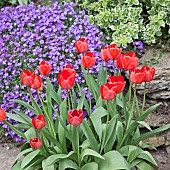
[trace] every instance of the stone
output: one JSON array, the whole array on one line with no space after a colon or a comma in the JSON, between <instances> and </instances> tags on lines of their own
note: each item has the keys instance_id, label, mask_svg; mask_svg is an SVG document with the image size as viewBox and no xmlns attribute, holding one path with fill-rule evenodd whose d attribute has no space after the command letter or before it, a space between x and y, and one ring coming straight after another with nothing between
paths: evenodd
<instances>
[{"instance_id":1,"label":"stone","mask_svg":"<svg viewBox=\"0 0 170 170\"><path fill-rule=\"evenodd\" d=\"M170 99L170 52L164 52L162 57L160 57L161 51L161 50L150 47L148 48L146 48L145 53L139 61L142 62L154 59L159 60L159 64L153 64L152 67L155 67L156 71L153 81L147 84L146 86L147 96L154 99ZM143 95L144 83L140 84L142 85L137 85L137 91L138 93Z\"/></svg>"},{"instance_id":2,"label":"stone","mask_svg":"<svg viewBox=\"0 0 170 170\"><path fill-rule=\"evenodd\" d=\"M156 137L152 137L146 140L145 139L145 143L146 143L157 148L158 147L165 145L166 141L166 138L163 136L160 136Z\"/></svg>"}]
</instances>

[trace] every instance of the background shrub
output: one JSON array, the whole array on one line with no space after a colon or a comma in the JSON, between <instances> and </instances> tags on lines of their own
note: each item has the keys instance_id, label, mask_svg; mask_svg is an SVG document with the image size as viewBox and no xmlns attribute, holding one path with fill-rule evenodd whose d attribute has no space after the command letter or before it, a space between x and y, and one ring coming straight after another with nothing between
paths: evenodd
<instances>
[{"instance_id":1,"label":"background shrub","mask_svg":"<svg viewBox=\"0 0 170 170\"><path fill-rule=\"evenodd\" d=\"M101 48L104 44L101 40L102 34L97 27L97 26L90 24L84 11L75 11L75 3L65 3L61 7L57 1L52 7L42 6L35 6L33 3L26 6L8 7L0 9L0 83L0 99L1 107L10 112L14 107L19 110L20 106L15 106L11 99L20 99L24 101L29 101L28 95L24 86L21 86L20 77L20 73L22 69L27 69L34 70L41 60L47 60L52 66L52 70L50 75L53 85L57 84L57 74L66 63L72 65L78 73L81 62L80 57L76 51L74 45L75 41L84 36L87 37L90 48L89 50L94 51L97 59L97 64L91 70L92 74L98 72L101 61L99 54ZM10 134L14 138L18 141L21 141L20 137L16 136L14 132L9 130L6 125L2 126L7 129L6 136ZM77 82L82 84L85 80L82 77L77 75ZM27 110L23 111L30 117L34 115ZM107 64L109 65L111 71L113 66L112 62ZM17 122L10 121L14 124ZM39 98L34 95L37 100Z\"/></svg>"},{"instance_id":2,"label":"background shrub","mask_svg":"<svg viewBox=\"0 0 170 170\"><path fill-rule=\"evenodd\" d=\"M84 0L86 1L79 0L75 0L82 8L87 10L91 23L94 23L100 27L107 35L109 34L112 38L112 42L126 46L126 44L131 42L136 39L139 39L149 44L155 43L158 37L163 36L163 38L168 39L170 35L166 35L170 32L169 26L170 22L170 1L168 0L121 0L117 1L107 0L97 0L99 1L91 0Z\"/></svg>"}]
</instances>

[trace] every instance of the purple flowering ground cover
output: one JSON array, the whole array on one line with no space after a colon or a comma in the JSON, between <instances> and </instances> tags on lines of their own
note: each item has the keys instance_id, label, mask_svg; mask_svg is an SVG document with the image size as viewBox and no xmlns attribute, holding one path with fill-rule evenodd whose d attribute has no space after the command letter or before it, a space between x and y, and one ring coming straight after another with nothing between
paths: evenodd
<instances>
[{"instance_id":1,"label":"purple flowering ground cover","mask_svg":"<svg viewBox=\"0 0 170 170\"><path fill-rule=\"evenodd\" d=\"M97 63L90 72L95 74L99 69L101 63L100 50L104 44L101 40L102 34L96 26L90 24L84 11L79 11L75 10L76 3L65 3L61 7L57 1L52 7L42 6L35 6L33 3L27 6L7 7L0 9L0 83L0 103L2 108L11 113L13 108L20 110L21 106L17 105L10 101L12 99L20 99L24 101L30 101L25 87L21 85L20 78L20 73L22 69L27 69L34 70L41 60L47 60L52 66L52 70L50 74L50 77L53 83L57 85L57 74L66 63L71 64L79 74L79 70L81 62L80 57L76 51L74 45L75 41L82 37L87 37L90 48L89 50L95 52ZM2 127L7 129L6 136L10 135L17 141L21 141L21 138L18 136L5 125ZM77 77L77 83L83 83L84 81L80 73ZM26 110L23 112L31 117L34 114ZM108 67L112 68L112 63L108 63ZM38 98L33 90L35 98L38 100ZM12 124L17 123L10 120Z\"/></svg>"}]
</instances>

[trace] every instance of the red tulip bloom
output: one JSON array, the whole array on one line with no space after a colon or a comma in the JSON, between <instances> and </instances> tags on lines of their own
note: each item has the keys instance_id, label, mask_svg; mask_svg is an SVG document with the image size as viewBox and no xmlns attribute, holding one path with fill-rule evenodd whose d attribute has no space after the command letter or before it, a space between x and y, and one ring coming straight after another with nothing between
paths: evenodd
<instances>
[{"instance_id":1,"label":"red tulip bloom","mask_svg":"<svg viewBox=\"0 0 170 170\"><path fill-rule=\"evenodd\" d=\"M102 60L107 61L111 59L110 56L109 54L108 56L108 48L107 47L103 47L105 48L101 50L101 54L100 55L102 59Z\"/></svg>"},{"instance_id":2,"label":"red tulip bloom","mask_svg":"<svg viewBox=\"0 0 170 170\"><path fill-rule=\"evenodd\" d=\"M93 52L88 52L84 54L84 57L83 55L81 59L83 67L86 68L90 68L94 66L96 61L96 59Z\"/></svg>"},{"instance_id":3,"label":"red tulip bloom","mask_svg":"<svg viewBox=\"0 0 170 170\"><path fill-rule=\"evenodd\" d=\"M122 76L110 76L108 79L108 83L110 84L114 84L117 88L116 87L116 92L117 94L122 92L124 89L126 82L124 81L124 77Z\"/></svg>"},{"instance_id":4,"label":"red tulip bloom","mask_svg":"<svg viewBox=\"0 0 170 170\"><path fill-rule=\"evenodd\" d=\"M143 71L139 69L136 69L130 72L130 79L133 84L142 84L140 83L144 82L145 78L145 72L143 72Z\"/></svg>"},{"instance_id":5,"label":"red tulip bloom","mask_svg":"<svg viewBox=\"0 0 170 170\"><path fill-rule=\"evenodd\" d=\"M117 65L118 68L121 68L121 67L126 70L134 70L138 65L138 58L137 58L135 53L133 52L129 52L121 55L121 59L118 60L116 65ZM120 63L121 62L123 63ZM120 67L119 66L120 64Z\"/></svg>"},{"instance_id":6,"label":"red tulip bloom","mask_svg":"<svg viewBox=\"0 0 170 170\"><path fill-rule=\"evenodd\" d=\"M107 52L106 52L108 56L111 60L115 60L119 58L121 56L122 48L117 48L119 47L115 44L112 44L107 47Z\"/></svg>"},{"instance_id":7,"label":"red tulip bloom","mask_svg":"<svg viewBox=\"0 0 170 170\"><path fill-rule=\"evenodd\" d=\"M78 41L76 41L75 45L76 47L76 49L79 53L83 53L87 51L88 49L88 44L86 38L82 38Z\"/></svg>"},{"instance_id":8,"label":"red tulip bloom","mask_svg":"<svg viewBox=\"0 0 170 170\"><path fill-rule=\"evenodd\" d=\"M123 60L122 54L116 61L116 67L120 69L124 69L123 68L122 62L123 64L122 58Z\"/></svg>"},{"instance_id":9,"label":"red tulip bloom","mask_svg":"<svg viewBox=\"0 0 170 170\"><path fill-rule=\"evenodd\" d=\"M42 86L42 80L40 76L36 76L34 79L34 82L31 86L31 88L39 90L37 89L40 89Z\"/></svg>"},{"instance_id":10,"label":"red tulip bloom","mask_svg":"<svg viewBox=\"0 0 170 170\"><path fill-rule=\"evenodd\" d=\"M32 71L27 70L23 70L21 73L21 78L22 84L26 85L27 86L31 86L34 82L34 80L35 76L36 76L34 71L30 72Z\"/></svg>"},{"instance_id":11,"label":"red tulip bloom","mask_svg":"<svg viewBox=\"0 0 170 170\"><path fill-rule=\"evenodd\" d=\"M116 87L114 84L106 83L105 85L101 86L100 87L100 94L102 98L102 99L107 100L111 100L115 98L116 96L117 85Z\"/></svg>"},{"instance_id":12,"label":"red tulip bloom","mask_svg":"<svg viewBox=\"0 0 170 170\"><path fill-rule=\"evenodd\" d=\"M41 61L38 67L39 71L41 75L48 75L50 73L51 69L51 65L44 61Z\"/></svg>"},{"instance_id":13,"label":"red tulip bloom","mask_svg":"<svg viewBox=\"0 0 170 170\"><path fill-rule=\"evenodd\" d=\"M82 110L72 110L74 111L70 111L68 114L68 119L69 123L73 125L74 126L78 126L82 123L84 115Z\"/></svg>"},{"instance_id":14,"label":"red tulip bloom","mask_svg":"<svg viewBox=\"0 0 170 170\"><path fill-rule=\"evenodd\" d=\"M155 74L155 68L151 68L147 66L143 66L141 69L144 73L145 71L145 77L144 82L148 82L152 81Z\"/></svg>"},{"instance_id":15,"label":"red tulip bloom","mask_svg":"<svg viewBox=\"0 0 170 170\"><path fill-rule=\"evenodd\" d=\"M6 118L6 112L2 109L4 108L0 108L0 122L3 122Z\"/></svg>"},{"instance_id":16,"label":"red tulip bloom","mask_svg":"<svg viewBox=\"0 0 170 170\"><path fill-rule=\"evenodd\" d=\"M32 126L36 129L43 129L41 128L45 127L46 123L45 118L42 114L38 115L36 118L32 118Z\"/></svg>"},{"instance_id":17,"label":"red tulip bloom","mask_svg":"<svg viewBox=\"0 0 170 170\"><path fill-rule=\"evenodd\" d=\"M41 139L37 138L33 138L35 139L30 139L30 141L29 142L31 147L37 149L38 149L42 146L42 142Z\"/></svg>"},{"instance_id":18,"label":"red tulip bloom","mask_svg":"<svg viewBox=\"0 0 170 170\"><path fill-rule=\"evenodd\" d=\"M60 73L58 75L58 81L60 85L62 88L67 90L71 88L74 84L76 76L76 71L71 67L70 69L70 64L68 67L68 64L66 68L65 66Z\"/></svg>"}]
</instances>

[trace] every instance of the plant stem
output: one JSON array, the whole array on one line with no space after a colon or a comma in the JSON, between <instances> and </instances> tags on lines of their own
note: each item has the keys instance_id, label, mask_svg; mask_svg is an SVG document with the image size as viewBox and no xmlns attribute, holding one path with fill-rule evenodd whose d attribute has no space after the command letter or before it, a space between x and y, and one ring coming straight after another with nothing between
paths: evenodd
<instances>
[{"instance_id":1,"label":"plant stem","mask_svg":"<svg viewBox=\"0 0 170 170\"><path fill-rule=\"evenodd\" d=\"M128 106L128 112L130 110L130 106L131 96L132 84L132 82L130 81L130 77L129 75L129 79L130 83L129 86L129 92L128 90L129 95ZM129 74L130 74L130 73L129 72Z\"/></svg>"},{"instance_id":2,"label":"plant stem","mask_svg":"<svg viewBox=\"0 0 170 170\"><path fill-rule=\"evenodd\" d=\"M106 73L106 77L107 75L107 65L106 61L104 61L104 65Z\"/></svg>"},{"instance_id":3,"label":"plant stem","mask_svg":"<svg viewBox=\"0 0 170 170\"><path fill-rule=\"evenodd\" d=\"M76 130L77 136L76 134L77 138L77 153L78 161L79 169L81 166L80 156L79 143L79 125L78 127L77 125Z\"/></svg>"},{"instance_id":4,"label":"plant stem","mask_svg":"<svg viewBox=\"0 0 170 170\"><path fill-rule=\"evenodd\" d=\"M143 112L145 104L146 96L146 83L145 81L144 88L144 94L143 98L142 111Z\"/></svg>"},{"instance_id":5,"label":"plant stem","mask_svg":"<svg viewBox=\"0 0 170 170\"><path fill-rule=\"evenodd\" d=\"M67 91L67 93L68 101L67 99L68 103L69 111L71 110L70 99L69 95L69 91Z\"/></svg>"},{"instance_id":6,"label":"plant stem","mask_svg":"<svg viewBox=\"0 0 170 170\"><path fill-rule=\"evenodd\" d=\"M89 84L89 89L88 89L88 98L89 98L89 104L90 106L89 107L90 107L89 111L90 110L90 114L91 114L91 108L92 108L92 105L91 105L91 99L90 99L90 86L91 86L91 84ZM88 68L88 76L90 81L90 73ZM91 82L89 81L89 82Z\"/></svg>"}]
</instances>

